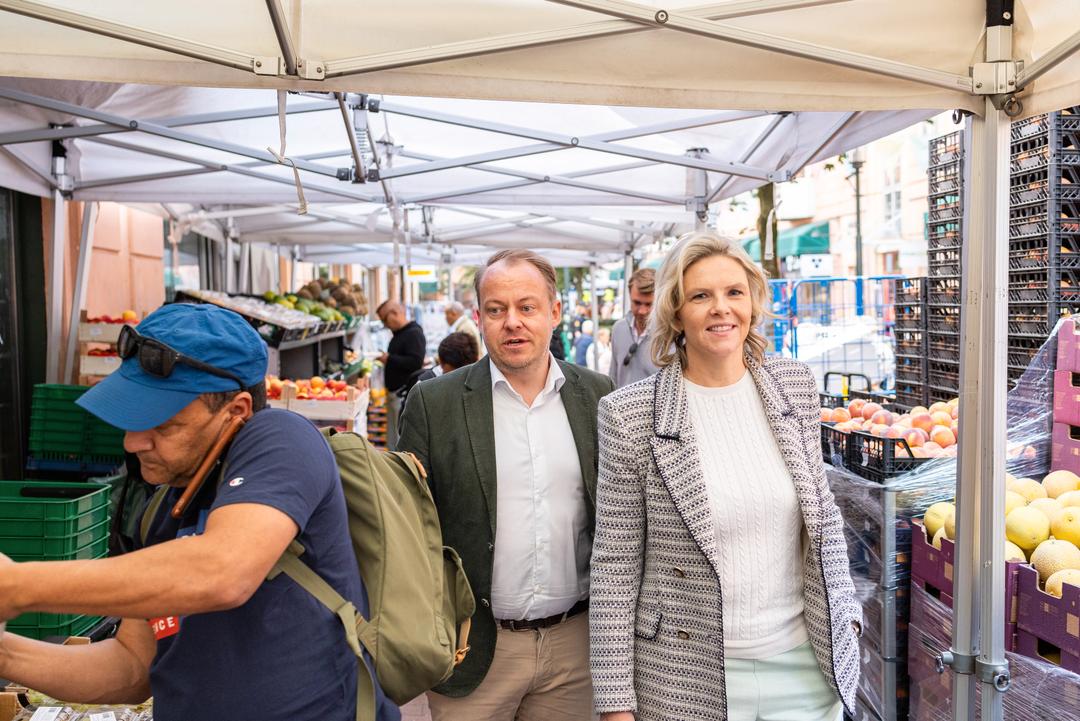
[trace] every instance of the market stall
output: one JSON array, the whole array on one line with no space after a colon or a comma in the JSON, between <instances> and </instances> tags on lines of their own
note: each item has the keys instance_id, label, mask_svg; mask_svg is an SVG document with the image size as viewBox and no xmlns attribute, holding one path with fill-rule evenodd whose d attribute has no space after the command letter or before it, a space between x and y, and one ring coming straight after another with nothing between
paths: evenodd
<instances>
[{"instance_id":1,"label":"market stall","mask_svg":"<svg viewBox=\"0 0 1080 721\"><path fill-rule=\"evenodd\" d=\"M1007 222L1009 120L1080 103L1077 15L1067 4L1042 0L1022 2L918 2L768 0L703 7L645 5L604 0L562 0L557 3L489 2L452 16L421 3L385 12L349 13L331 3L313 6L270 4L272 12L254 1L226 7L187 5L181 18L144 5L137 21L120 2L97 6L95 17L26 0L2 0L0 8L22 16L4 27L0 74L178 85L346 90L361 76L370 92L652 106L834 111L957 108L971 113L967 232L971 242L963 250L964 303L961 307L960 412L967 420L960 433L953 653L955 718L971 717L977 685L981 686L983 718L1000 718L1006 642L1002 625L1004 593L1002 453L1005 443L1006 314ZM367 53L356 52L356 37L365 39ZM255 15L268 18L261 26L248 22ZM290 183L291 169L273 182ZM115 128L119 118L97 118Z\"/></svg>"}]
</instances>

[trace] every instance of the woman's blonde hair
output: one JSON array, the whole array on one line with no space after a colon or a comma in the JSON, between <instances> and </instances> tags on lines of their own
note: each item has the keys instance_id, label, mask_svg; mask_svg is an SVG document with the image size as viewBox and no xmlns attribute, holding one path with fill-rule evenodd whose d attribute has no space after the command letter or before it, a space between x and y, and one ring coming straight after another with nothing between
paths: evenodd
<instances>
[{"instance_id":1,"label":"woman's blonde hair","mask_svg":"<svg viewBox=\"0 0 1080 721\"><path fill-rule=\"evenodd\" d=\"M725 256L738 261L747 274L752 305L752 313L746 345L749 352L758 362L763 362L767 341L758 328L765 318L772 315L768 310L768 281L764 272L750 257L736 240L718 235L710 231L693 231L680 237L663 262L657 274L655 300L651 319L652 355L654 363L661 368L679 360L685 368L687 357L681 333L676 327L677 315L684 302L684 275L688 268L699 260L714 256Z\"/></svg>"}]
</instances>

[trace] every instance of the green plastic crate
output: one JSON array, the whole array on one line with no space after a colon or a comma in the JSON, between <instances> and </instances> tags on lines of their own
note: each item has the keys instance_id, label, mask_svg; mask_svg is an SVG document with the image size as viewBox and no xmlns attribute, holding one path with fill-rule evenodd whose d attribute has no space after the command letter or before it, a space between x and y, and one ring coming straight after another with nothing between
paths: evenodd
<instances>
[{"instance_id":1,"label":"green plastic crate","mask_svg":"<svg viewBox=\"0 0 1080 721\"><path fill-rule=\"evenodd\" d=\"M86 530L108 519L110 487L102 484L31 481L0 481L0 537L66 537ZM25 489L68 488L83 492L76 498L62 498L58 499L29 497L22 495Z\"/></svg>"},{"instance_id":2,"label":"green plastic crate","mask_svg":"<svg viewBox=\"0 0 1080 721\"><path fill-rule=\"evenodd\" d=\"M26 556L15 554L9 556L13 561L20 562L51 561L84 560L93 560L108 557L109 535L107 534L89 544L69 554L56 557L42 558L31 555ZM108 527L111 529L111 521Z\"/></svg>"},{"instance_id":3,"label":"green plastic crate","mask_svg":"<svg viewBox=\"0 0 1080 721\"><path fill-rule=\"evenodd\" d=\"M75 400L88 389L83 386L70 386L42 384L35 386L32 404L29 448L31 456L37 459L59 461L77 461L107 464L123 458L123 442L124 432L102 421L75 404Z\"/></svg>"},{"instance_id":4,"label":"green plastic crate","mask_svg":"<svg viewBox=\"0 0 1080 721\"><path fill-rule=\"evenodd\" d=\"M107 517L104 521L81 532L62 537L8 537L0 536L0 551L6 555L37 560L64 560L72 558L79 551L99 544L104 539L106 551L110 525ZM86 555L88 559L95 555Z\"/></svg>"},{"instance_id":5,"label":"green plastic crate","mask_svg":"<svg viewBox=\"0 0 1080 721\"><path fill-rule=\"evenodd\" d=\"M57 384L37 384L34 386L33 399L37 399L73 401L80 397L84 393L88 390L88 386Z\"/></svg>"},{"instance_id":6,"label":"green plastic crate","mask_svg":"<svg viewBox=\"0 0 1080 721\"><path fill-rule=\"evenodd\" d=\"M7 623L7 631L19 635L34 639L41 640L52 637L58 637L63 638L80 635L91 629L101 621L103 617L67 614L53 614L29 613L18 617Z\"/></svg>"}]
</instances>

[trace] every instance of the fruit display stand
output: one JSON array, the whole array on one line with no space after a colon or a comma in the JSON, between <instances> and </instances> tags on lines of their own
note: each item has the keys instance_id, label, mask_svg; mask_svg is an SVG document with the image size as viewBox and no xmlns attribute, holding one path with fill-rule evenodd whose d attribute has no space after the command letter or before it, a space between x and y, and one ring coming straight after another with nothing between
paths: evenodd
<instances>
[{"instance_id":1,"label":"fruit display stand","mask_svg":"<svg viewBox=\"0 0 1080 721\"><path fill-rule=\"evenodd\" d=\"M388 420L386 404L386 388L373 388L371 392L371 404L368 409L367 422L367 440L375 447L382 450L387 449L387 428Z\"/></svg>"},{"instance_id":2,"label":"fruit display stand","mask_svg":"<svg viewBox=\"0 0 1080 721\"><path fill-rule=\"evenodd\" d=\"M270 406L289 410L316 422L317 425L330 425L342 427L346 430L365 434L370 393L368 389L361 389L354 386L347 386L344 399L298 398L296 385L285 384L281 398L267 401Z\"/></svg>"},{"instance_id":3,"label":"fruit display stand","mask_svg":"<svg viewBox=\"0 0 1080 721\"><path fill-rule=\"evenodd\" d=\"M937 655L951 647L953 618L951 609L920 586L913 585L911 592L911 616L909 625L910 649L908 660L911 693L909 717L912 721L953 721L952 693L952 671L947 668L939 672ZM1080 676L1055 665L1008 650L1005 655L1011 673L1011 686L1003 696L1004 720L1009 721L1029 721L1048 719L1056 721L1080 721Z\"/></svg>"},{"instance_id":4,"label":"fruit display stand","mask_svg":"<svg viewBox=\"0 0 1080 721\"><path fill-rule=\"evenodd\" d=\"M861 640L861 671L858 692L859 699L880 721L896 721L906 718L908 689L906 654L908 650L907 626L911 564L911 520L935 502L952 497L954 481L937 471L943 465L936 463L920 472L910 473L882 483L864 478L842 467L826 466L827 479L843 518L852 578L863 613L863 634Z\"/></svg>"},{"instance_id":5,"label":"fruit display stand","mask_svg":"<svg viewBox=\"0 0 1080 721\"><path fill-rule=\"evenodd\" d=\"M955 565L955 542L947 537L939 539L940 548L935 547L922 521L916 518L912 523L912 563L911 578L912 588L919 588L941 601L945 606L951 609L953 604L953 576ZM1018 586L1019 571L1024 564L1017 562L1007 562L1005 577L1005 646L1008 651L1017 651L1017 624L1019 609Z\"/></svg>"},{"instance_id":6,"label":"fruit display stand","mask_svg":"<svg viewBox=\"0 0 1080 721\"><path fill-rule=\"evenodd\" d=\"M125 325L137 323L138 317L133 311L125 311L121 317L89 317L84 309L81 314L77 337L79 346L78 351L78 375L79 385L92 385L119 368L121 360L116 352L116 345L121 330Z\"/></svg>"}]
</instances>

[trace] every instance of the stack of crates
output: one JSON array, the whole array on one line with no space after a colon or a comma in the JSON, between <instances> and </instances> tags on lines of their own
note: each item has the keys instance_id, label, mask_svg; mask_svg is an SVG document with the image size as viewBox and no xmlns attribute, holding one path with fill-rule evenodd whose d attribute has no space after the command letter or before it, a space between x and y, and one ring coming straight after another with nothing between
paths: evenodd
<instances>
[{"instance_id":1,"label":"stack of crates","mask_svg":"<svg viewBox=\"0 0 1080 721\"><path fill-rule=\"evenodd\" d=\"M102 484L22 481L0 481L0 552L18 562L33 561L97 559L107 555L110 525L110 487ZM31 612L12 619L6 626L9 632L37 639L60 638L82 634L98 624L101 618L72 614L59 614Z\"/></svg>"},{"instance_id":2,"label":"stack of crates","mask_svg":"<svg viewBox=\"0 0 1080 721\"><path fill-rule=\"evenodd\" d=\"M895 314L894 341L895 369L895 404L907 408L927 404L928 337L927 332L927 278L906 278L895 281Z\"/></svg>"},{"instance_id":3,"label":"stack of crates","mask_svg":"<svg viewBox=\"0 0 1080 721\"><path fill-rule=\"evenodd\" d=\"M1080 106L1031 118L1012 124L1010 170L1008 374L1011 387L1025 371L1061 315L1080 309Z\"/></svg>"},{"instance_id":4,"label":"stack of crates","mask_svg":"<svg viewBox=\"0 0 1080 721\"><path fill-rule=\"evenodd\" d=\"M964 140L963 131L955 131L930 141L928 170L929 180L927 311L927 385L926 402L946 401L959 395L961 276L961 251L963 235L963 168Z\"/></svg>"},{"instance_id":5,"label":"stack of crates","mask_svg":"<svg viewBox=\"0 0 1080 721\"><path fill-rule=\"evenodd\" d=\"M124 432L105 423L74 403L86 391L88 387L54 384L39 384L34 387L31 411L28 466L31 470L110 473L124 461L123 441Z\"/></svg>"}]
</instances>

